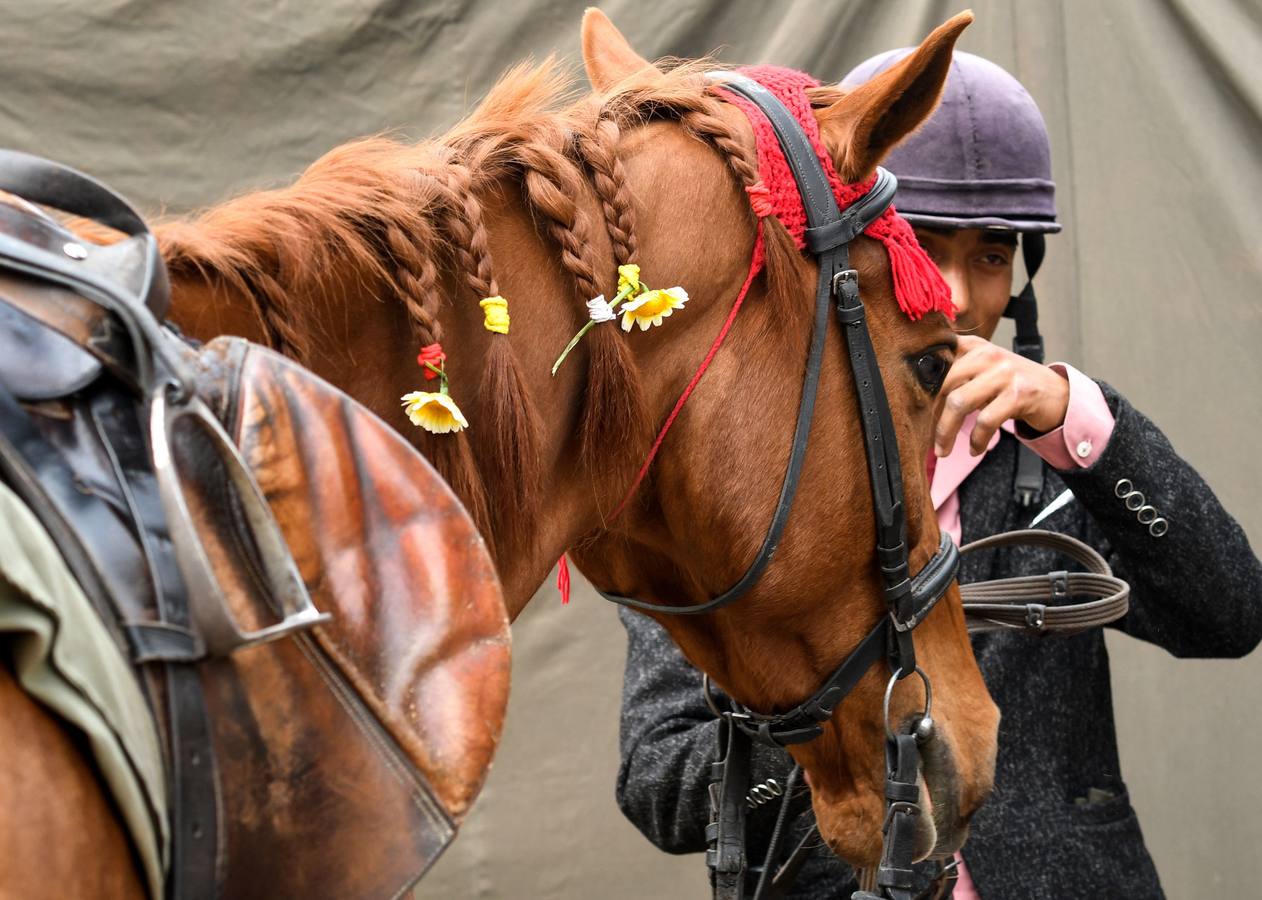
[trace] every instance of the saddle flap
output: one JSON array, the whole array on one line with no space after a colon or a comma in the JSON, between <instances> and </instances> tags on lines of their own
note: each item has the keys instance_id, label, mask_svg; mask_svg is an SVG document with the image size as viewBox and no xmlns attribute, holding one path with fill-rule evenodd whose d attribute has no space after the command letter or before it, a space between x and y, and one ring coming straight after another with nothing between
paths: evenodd
<instances>
[{"instance_id":1,"label":"saddle flap","mask_svg":"<svg viewBox=\"0 0 1262 900\"><path fill-rule=\"evenodd\" d=\"M333 614L333 624L314 631L317 638L430 783L453 819L461 820L479 790L497 743L506 705L510 662L508 622L495 569L480 535L446 483L408 442L364 407L284 357L236 338L219 338L202 355L236 350L241 356L234 410L225 422L269 502L317 607Z\"/></svg>"},{"instance_id":2,"label":"saddle flap","mask_svg":"<svg viewBox=\"0 0 1262 900\"><path fill-rule=\"evenodd\" d=\"M481 787L500 736L507 703L510 656L508 623L493 563L467 513L429 463L394 430L339 391L278 354L235 338L218 338L197 353L199 393L223 422L270 506L313 601L333 621L286 640L201 663L222 781L227 867L220 885L226 896L255 896L262 876L272 896L395 896L427 868L451 839ZM233 513L220 508L225 517L207 548L224 584L233 617L248 627L274 618L275 610L258 609L260 593L236 556L217 550ZM201 478L207 511L217 508L214 473ZM275 867L275 859L301 860L303 864Z\"/></svg>"}]
</instances>

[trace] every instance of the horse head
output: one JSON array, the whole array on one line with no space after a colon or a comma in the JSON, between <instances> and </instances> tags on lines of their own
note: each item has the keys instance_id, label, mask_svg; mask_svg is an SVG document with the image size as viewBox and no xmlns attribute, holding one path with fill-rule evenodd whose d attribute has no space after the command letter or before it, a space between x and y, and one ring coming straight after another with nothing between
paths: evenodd
<instances>
[{"instance_id":1,"label":"horse head","mask_svg":"<svg viewBox=\"0 0 1262 900\"><path fill-rule=\"evenodd\" d=\"M789 457L811 327L818 269L773 219L765 222L768 275L753 284L740 317L705 377L712 380L689 398L655 461L651 479L617 519L573 554L580 567L598 587L680 606L699 606L740 580L769 526ZM702 617L653 612L693 662L743 705L760 712L785 711L804 701L886 613L873 533L873 493L868 477L855 385L837 324L827 338L818 403L795 503L773 559L751 590L731 605ZM649 397L670 396L728 317L756 241L746 188L759 183L750 120L727 102L716 108L717 122L684 121L713 146L667 124L644 127L625 139L619 154L631 184L647 206L640 220L640 255L647 270L668 272L704 300L688 310L688 325L657 329L635 351ZM925 748L924 776L934 815L922 818L918 855L952 852L963 843L967 822L992 783L997 717L972 655L955 586L915 632L917 657L933 686L934 735ZM861 236L850 250L899 441L912 572L921 570L940 544L926 471L935 394L955 346L950 321L938 312L912 322L896 302L889 258L880 242ZM873 865L879 855L885 773L883 703L888 674L874 666L837 710L820 738L788 748L807 773L821 833L837 853L853 863ZM821 138L842 181L865 182L886 153L930 114L940 93L956 37L972 18L962 14L939 28L902 65L856 90L819 87L809 92ZM597 91L624 91L665 77L638 55L603 14L587 12L582 45L588 75ZM899 722L923 709L922 683L913 677L895 688L891 717Z\"/></svg>"}]
</instances>

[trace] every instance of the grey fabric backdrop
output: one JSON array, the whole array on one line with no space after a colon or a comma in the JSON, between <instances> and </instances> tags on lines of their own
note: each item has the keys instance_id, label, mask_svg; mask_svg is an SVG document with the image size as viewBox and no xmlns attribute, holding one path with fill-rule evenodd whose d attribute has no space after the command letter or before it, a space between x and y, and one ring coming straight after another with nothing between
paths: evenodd
<instances>
[{"instance_id":1,"label":"grey fabric backdrop","mask_svg":"<svg viewBox=\"0 0 1262 900\"><path fill-rule=\"evenodd\" d=\"M1029 88L1049 120L1064 235L1052 238L1040 290L1050 352L1114 383L1160 424L1226 500L1258 545L1262 538L1262 484L1253 465L1262 438L1262 204L1262 7L1257 0L1073 0L1058 4L975 0L978 19L960 45L1009 67ZM557 0L512 4L354 0L196 3L153 0L0 0L0 138L5 144L61 158L111 182L150 209L184 210L247 188L285 182L322 151L347 138L392 127L421 137L451 123L511 61L556 50L576 63L581 2ZM487 789L463 834L418 892L421 898L700 897L705 890L702 862L659 855L622 820L611 799L623 637L613 614L582 586L566 609L547 588L517 624L514 693L504 745ZM1123 762L1136 806L1171 898L1256 896L1262 840L1261 730L1252 709L1262 676L1262 657L1236 662L1179 661L1122 637L1112 640ZM646 56L716 52L728 62L775 61L836 78L872 52L917 41L960 6L937 0L766 3L614 0L601 4Z\"/></svg>"}]
</instances>

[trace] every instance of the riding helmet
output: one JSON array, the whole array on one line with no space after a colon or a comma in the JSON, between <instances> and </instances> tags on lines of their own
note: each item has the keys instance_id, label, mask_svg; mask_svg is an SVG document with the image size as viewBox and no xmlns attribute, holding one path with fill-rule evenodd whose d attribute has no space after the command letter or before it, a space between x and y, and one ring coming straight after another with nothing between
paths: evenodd
<instances>
[{"instance_id":1,"label":"riding helmet","mask_svg":"<svg viewBox=\"0 0 1262 900\"><path fill-rule=\"evenodd\" d=\"M955 51L940 104L925 124L891 152L883 165L898 177L899 186L895 201L898 211L914 224L951 228L989 228L1039 234L1058 232L1047 130L1039 109L1025 88L1003 68L977 55ZM842 85L851 87L865 82L910 54L915 47L881 53L860 64L843 79Z\"/></svg>"}]
</instances>

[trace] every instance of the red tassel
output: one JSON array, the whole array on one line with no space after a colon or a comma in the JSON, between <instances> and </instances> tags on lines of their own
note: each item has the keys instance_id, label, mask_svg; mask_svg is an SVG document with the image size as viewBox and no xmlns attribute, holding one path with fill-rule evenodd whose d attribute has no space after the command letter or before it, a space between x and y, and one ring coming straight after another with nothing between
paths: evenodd
<instances>
[{"instance_id":1,"label":"red tassel","mask_svg":"<svg viewBox=\"0 0 1262 900\"><path fill-rule=\"evenodd\" d=\"M949 288L938 269L919 245L909 224L890 215L888 219L891 225L886 234L880 237L887 251L897 300L901 309L910 320L917 321L927 313L938 311L954 321L956 311Z\"/></svg>"},{"instance_id":2,"label":"red tassel","mask_svg":"<svg viewBox=\"0 0 1262 900\"><path fill-rule=\"evenodd\" d=\"M562 605L568 605L570 600L571 582L571 578L566 555L563 554L560 558L557 565L557 573L556 586L561 595Z\"/></svg>"}]
</instances>

